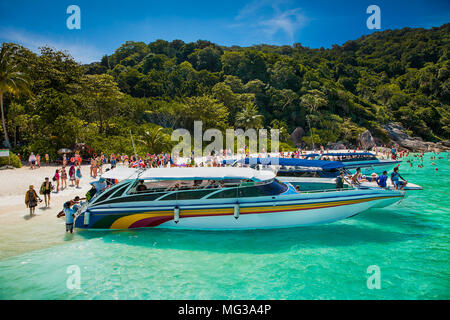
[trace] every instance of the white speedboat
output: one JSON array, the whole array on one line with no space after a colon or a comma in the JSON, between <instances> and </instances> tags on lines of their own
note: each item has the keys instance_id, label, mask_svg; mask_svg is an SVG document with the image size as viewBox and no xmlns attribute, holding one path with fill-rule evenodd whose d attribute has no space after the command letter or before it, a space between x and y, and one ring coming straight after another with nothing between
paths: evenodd
<instances>
[{"instance_id":1,"label":"white speedboat","mask_svg":"<svg viewBox=\"0 0 450 320\"><path fill-rule=\"evenodd\" d=\"M292 184L280 182L272 171L256 170L249 168L215 167L202 168L158 168L141 171L116 168L101 176L107 179L121 177L125 179L99 194L95 195L91 201L80 209L75 221L75 227L83 229L123 229L149 227L182 229L219 230L271 228L302 226L327 223L347 218L373 207L384 207L400 201L404 196L404 192L377 188L360 189L349 186L339 191L324 184L319 184L318 189L297 192Z\"/></svg>"}]
</instances>

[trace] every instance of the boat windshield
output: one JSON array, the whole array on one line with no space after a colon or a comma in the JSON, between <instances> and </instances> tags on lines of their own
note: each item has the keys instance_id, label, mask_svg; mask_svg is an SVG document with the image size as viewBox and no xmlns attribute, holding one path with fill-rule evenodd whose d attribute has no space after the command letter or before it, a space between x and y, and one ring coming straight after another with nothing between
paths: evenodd
<instances>
[{"instance_id":1,"label":"boat windshield","mask_svg":"<svg viewBox=\"0 0 450 320\"><path fill-rule=\"evenodd\" d=\"M164 192L188 190L203 190L222 188L235 187L246 184L251 184L256 183L252 180L240 179L227 179L221 180L206 179L202 180L139 180L134 182L133 186L129 189L128 194L138 194L145 193Z\"/></svg>"}]
</instances>

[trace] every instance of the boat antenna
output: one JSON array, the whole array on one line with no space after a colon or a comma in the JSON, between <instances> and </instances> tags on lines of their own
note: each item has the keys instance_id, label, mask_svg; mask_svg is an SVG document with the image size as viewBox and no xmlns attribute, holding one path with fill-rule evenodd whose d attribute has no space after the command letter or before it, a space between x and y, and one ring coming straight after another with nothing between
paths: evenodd
<instances>
[{"instance_id":1,"label":"boat antenna","mask_svg":"<svg viewBox=\"0 0 450 320\"><path fill-rule=\"evenodd\" d=\"M130 128L130 135L133 148L135 156L136 162L138 159L137 154L133 138L132 133Z\"/></svg>"}]
</instances>

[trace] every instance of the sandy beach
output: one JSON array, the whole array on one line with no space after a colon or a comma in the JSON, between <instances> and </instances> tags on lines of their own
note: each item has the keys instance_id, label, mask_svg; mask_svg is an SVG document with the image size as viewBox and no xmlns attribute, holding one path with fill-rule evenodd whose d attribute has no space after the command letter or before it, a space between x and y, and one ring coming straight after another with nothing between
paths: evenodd
<instances>
[{"instance_id":1,"label":"sandy beach","mask_svg":"<svg viewBox=\"0 0 450 320\"><path fill-rule=\"evenodd\" d=\"M45 208L45 201L39 203L34 216L30 217L29 210L24 204L25 193L31 183L38 192L40 186L46 177L52 178L56 169L60 167L52 166L44 166L38 169L32 170L27 166L17 169L9 169L0 171L0 213L0 259L30 251L44 248L69 241L77 240L78 236L75 234L65 234L65 222L63 218L56 218L57 213L61 210L64 202L73 198L78 195L83 198L85 194L90 188L89 183L97 179L89 177L89 165L82 165L82 178L80 181L80 190L70 186L70 180L67 188L57 193L51 192L51 202L49 208ZM44 195L39 196L44 200Z\"/></svg>"}]
</instances>

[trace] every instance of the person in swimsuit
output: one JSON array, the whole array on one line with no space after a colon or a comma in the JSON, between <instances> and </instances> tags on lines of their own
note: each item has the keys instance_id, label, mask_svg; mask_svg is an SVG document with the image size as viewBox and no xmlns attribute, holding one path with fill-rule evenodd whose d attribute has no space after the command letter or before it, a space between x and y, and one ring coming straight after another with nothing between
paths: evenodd
<instances>
[{"instance_id":1,"label":"person in swimsuit","mask_svg":"<svg viewBox=\"0 0 450 320\"><path fill-rule=\"evenodd\" d=\"M56 186L56 193L60 192L59 191L60 182L60 178L59 169L56 169L55 176L54 174L53 181L55 181L57 185Z\"/></svg>"},{"instance_id":2,"label":"person in swimsuit","mask_svg":"<svg viewBox=\"0 0 450 320\"><path fill-rule=\"evenodd\" d=\"M67 173L65 169L65 166L63 166L61 170L61 186L62 186L61 190L65 189L66 187L67 189Z\"/></svg>"},{"instance_id":3,"label":"person in swimsuit","mask_svg":"<svg viewBox=\"0 0 450 320\"><path fill-rule=\"evenodd\" d=\"M71 185L73 188L76 179L75 175L75 171L76 171L74 163L72 163L69 169L69 178L71 183L70 187Z\"/></svg>"}]
</instances>

